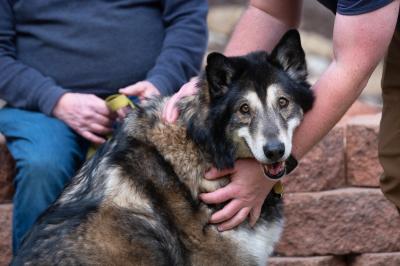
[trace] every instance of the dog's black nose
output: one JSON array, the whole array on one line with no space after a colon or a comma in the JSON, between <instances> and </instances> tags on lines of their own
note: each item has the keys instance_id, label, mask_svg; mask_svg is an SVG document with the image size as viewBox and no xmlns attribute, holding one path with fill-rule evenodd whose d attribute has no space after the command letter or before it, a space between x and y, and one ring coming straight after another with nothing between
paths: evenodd
<instances>
[{"instance_id":1,"label":"dog's black nose","mask_svg":"<svg viewBox=\"0 0 400 266\"><path fill-rule=\"evenodd\" d=\"M272 141L263 147L263 148L265 155L269 160L273 161L277 161L280 159L281 159L285 152L285 147L283 143L279 141Z\"/></svg>"}]
</instances>

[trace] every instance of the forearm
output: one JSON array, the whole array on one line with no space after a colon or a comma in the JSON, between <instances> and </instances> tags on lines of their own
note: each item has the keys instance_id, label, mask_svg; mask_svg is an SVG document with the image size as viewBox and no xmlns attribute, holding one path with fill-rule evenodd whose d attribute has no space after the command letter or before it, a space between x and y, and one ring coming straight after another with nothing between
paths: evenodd
<instances>
[{"instance_id":1,"label":"forearm","mask_svg":"<svg viewBox=\"0 0 400 266\"><path fill-rule=\"evenodd\" d=\"M207 43L207 26L206 22L207 8L207 0L177 1L169 0L165 2L163 14L163 19L166 25L168 25L161 52L154 66L148 73L146 79L156 86L159 91L164 95L172 94L193 76L197 74L200 69Z\"/></svg>"},{"instance_id":2,"label":"forearm","mask_svg":"<svg viewBox=\"0 0 400 266\"><path fill-rule=\"evenodd\" d=\"M302 1L284 0L275 1L253 0L240 19L225 50L225 54L229 56L242 55L252 51L261 50L271 51L283 35L288 29L297 27L299 22L300 13L300 9ZM281 9L284 9L283 13Z\"/></svg>"},{"instance_id":3,"label":"forearm","mask_svg":"<svg viewBox=\"0 0 400 266\"><path fill-rule=\"evenodd\" d=\"M355 16L336 15L334 34L334 59L330 66L313 87L316 96L316 100L313 109L305 115L304 120L300 125L294 136L294 140L293 153L295 157L300 158L322 139L337 122L351 105L357 98L366 84L371 74L384 55L392 37L395 27L397 19L399 3L400 2L396 1L384 7L373 12Z\"/></svg>"},{"instance_id":4,"label":"forearm","mask_svg":"<svg viewBox=\"0 0 400 266\"><path fill-rule=\"evenodd\" d=\"M365 79L368 75L363 78L354 79L354 73L346 72L347 68L342 68L336 62L332 62L329 67L312 88L315 94L315 100L313 109L306 114L303 121L293 136L293 145L292 154L299 160L332 129L360 94L365 85Z\"/></svg>"}]
</instances>

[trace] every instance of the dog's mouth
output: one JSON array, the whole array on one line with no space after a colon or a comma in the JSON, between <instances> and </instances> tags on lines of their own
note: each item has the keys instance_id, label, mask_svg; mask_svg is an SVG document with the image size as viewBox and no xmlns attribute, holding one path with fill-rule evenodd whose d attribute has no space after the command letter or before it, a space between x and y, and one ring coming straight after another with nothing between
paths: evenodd
<instances>
[{"instance_id":1,"label":"dog's mouth","mask_svg":"<svg viewBox=\"0 0 400 266\"><path fill-rule=\"evenodd\" d=\"M263 170L265 175L272 179L278 179L282 177L285 173L285 163L284 161L282 162L277 162L270 164L263 164Z\"/></svg>"}]
</instances>

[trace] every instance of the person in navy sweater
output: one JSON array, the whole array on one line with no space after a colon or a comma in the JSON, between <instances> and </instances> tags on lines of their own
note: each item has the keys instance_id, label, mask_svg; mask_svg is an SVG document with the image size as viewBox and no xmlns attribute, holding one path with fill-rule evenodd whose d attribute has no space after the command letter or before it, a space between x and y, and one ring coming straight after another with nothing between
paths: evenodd
<instances>
[{"instance_id":1,"label":"person in navy sweater","mask_svg":"<svg viewBox=\"0 0 400 266\"><path fill-rule=\"evenodd\" d=\"M104 98L119 91L142 99L154 94L171 95L193 76L198 73L207 44L207 29L206 18L208 6L206 0L164 0L68 1L58 0L40 1L0 0L0 98L7 102L6 107L0 109L0 131L5 135L8 147L16 162L17 172L14 181L15 186L13 224L13 253L17 251L23 237L38 217L58 196L63 188L83 162L90 143L102 144L107 134L111 132L111 125L116 116L106 106Z\"/></svg>"}]
</instances>

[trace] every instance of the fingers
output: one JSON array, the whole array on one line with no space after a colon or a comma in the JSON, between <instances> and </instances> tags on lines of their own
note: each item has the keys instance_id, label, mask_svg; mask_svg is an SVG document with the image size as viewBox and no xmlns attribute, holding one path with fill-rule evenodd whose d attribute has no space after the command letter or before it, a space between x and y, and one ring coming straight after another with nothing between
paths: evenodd
<instances>
[{"instance_id":1,"label":"fingers","mask_svg":"<svg viewBox=\"0 0 400 266\"><path fill-rule=\"evenodd\" d=\"M245 221L248 216L250 209L251 208L248 207L241 209L239 212L230 219L227 221L219 225L218 226L218 230L221 231L229 230L239 225Z\"/></svg>"},{"instance_id":2,"label":"fingers","mask_svg":"<svg viewBox=\"0 0 400 266\"><path fill-rule=\"evenodd\" d=\"M177 119L179 115L178 108L176 107L176 103L179 101L180 97L178 93L176 94L175 94L168 100L163 109L163 115L162 113L163 119L163 120L169 123L174 123Z\"/></svg>"},{"instance_id":3,"label":"fingers","mask_svg":"<svg viewBox=\"0 0 400 266\"><path fill-rule=\"evenodd\" d=\"M229 185L228 185L215 191L214 192L201 194L199 196L202 201L208 204L219 204L227 201L235 197L236 192L233 186Z\"/></svg>"},{"instance_id":4,"label":"fingers","mask_svg":"<svg viewBox=\"0 0 400 266\"><path fill-rule=\"evenodd\" d=\"M145 87L140 84L140 82L133 85L123 88L119 90L119 93L129 96L141 96L145 89Z\"/></svg>"},{"instance_id":5,"label":"fingers","mask_svg":"<svg viewBox=\"0 0 400 266\"><path fill-rule=\"evenodd\" d=\"M77 132L86 139L96 144L102 144L106 141L105 138L100 137L94 134L89 131L85 131L81 132Z\"/></svg>"},{"instance_id":6,"label":"fingers","mask_svg":"<svg viewBox=\"0 0 400 266\"><path fill-rule=\"evenodd\" d=\"M97 124L101 125L105 127L111 127L113 122L113 118L96 113L93 113L91 116L87 117L88 121L90 121L91 124Z\"/></svg>"},{"instance_id":7,"label":"fingers","mask_svg":"<svg viewBox=\"0 0 400 266\"><path fill-rule=\"evenodd\" d=\"M192 78L189 82L185 84L180 88L179 92L176 93L169 99L164 107L162 116L164 121L169 123L173 123L178 119L179 113L178 109L176 106L177 103L181 98L195 94L197 90L196 84L198 83L198 78L196 77Z\"/></svg>"},{"instance_id":8,"label":"fingers","mask_svg":"<svg viewBox=\"0 0 400 266\"><path fill-rule=\"evenodd\" d=\"M99 135L106 135L112 132L112 128L103 126L104 125L96 124L90 124L90 132L95 133Z\"/></svg>"},{"instance_id":9,"label":"fingers","mask_svg":"<svg viewBox=\"0 0 400 266\"><path fill-rule=\"evenodd\" d=\"M107 117L111 116L112 112L110 110L107 106L105 101L102 99L96 96L92 95L90 101L90 108L94 111L99 114Z\"/></svg>"},{"instance_id":10,"label":"fingers","mask_svg":"<svg viewBox=\"0 0 400 266\"><path fill-rule=\"evenodd\" d=\"M233 200L227 204L222 210L220 210L212 215L210 219L210 223L219 223L224 222L230 219L237 213L238 213L241 208L241 202L238 200Z\"/></svg>"},{"instance_id":11,"label":"fingers","mask_svg":"<svg viewBox=\"0 0 400 266\"><path fill-rule=\"evenodd\" d=\"M250 216L249 223L252 228L256 223L258 219L260 216L261 210L261 206L256 206L258 207L254 207L250 212Z\"/></svg>"},{"instance_id":12,"label":"fingers","mask_svg":"<svg viewBox=\"0 0 400 266\"><path fill-rule=\"evenodd\" d=\"M235 170L234 168L219 170L214 167L213 167L208 171L206 172L205 177L207 179L217 179L226 176L235 172Z\"/></svg>"}]
</instances>

